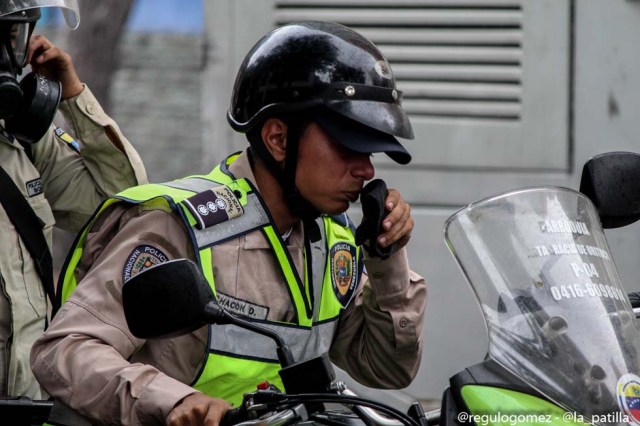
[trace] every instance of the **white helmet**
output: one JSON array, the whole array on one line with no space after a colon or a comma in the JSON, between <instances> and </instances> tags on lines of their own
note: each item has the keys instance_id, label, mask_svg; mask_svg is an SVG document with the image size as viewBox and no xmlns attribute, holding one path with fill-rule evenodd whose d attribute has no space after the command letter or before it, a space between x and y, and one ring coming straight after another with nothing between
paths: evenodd
<instances>
[{"instance_id":1,"label":"white helmet","mask_svg":"<svg viewBox=\"0 0 640 426\"><path fill-rule=\"evenodd\" d=\"M26 12L30 10L48 7L58 7L62 12L68 27L73 30L78 27L80 19L79 9L77 0L0 0L0 19L6 19L6 15L14 14L22 11Z\"/></svg>"}]
</instances>

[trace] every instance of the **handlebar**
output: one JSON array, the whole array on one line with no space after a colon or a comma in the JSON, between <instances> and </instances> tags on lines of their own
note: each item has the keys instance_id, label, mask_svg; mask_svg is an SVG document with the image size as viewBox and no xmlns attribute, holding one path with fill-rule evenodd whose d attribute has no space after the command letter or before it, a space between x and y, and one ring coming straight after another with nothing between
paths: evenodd
<instances>
[{"instance_id":1,"label":"handlebar","mask_svg":"<svg viewBox=\"0 0 640 426\"><path fill-rule=\"evenodd\" d=\"M230 409L221 420L220 426L244 425L244 426L255 425L278 426L285 423L306 421L323 412L316 412L317 407L324 411L324 403L341 404L350 410L344 413L344 417L357 415L365 425L390 426L424 426L435 423L423 414L417 419L393 408L380 403L359 397L344 386L338 392L295 394L284 394L276 392L264 392L258 391L245 395L242 405L237 408Z\"/></svg>"},{"instance_id":2,"label":"handlebar","mask_svg":"<svg viewBox=\"0 0 640 426\"><path fill-rule=\"evenodd\" d=\"M404 424L398 420L384 416L380 414L372 408L368 407L360 407L361 414L373 423L382 426L399 426ZM340 394L353 397L357 397L357 394L346 388Z\"/></svg>"},{"instance_id":3,"label":"handlebar","mask_svg":"<svg viewBox=\"0 0 640 426\"><path fill-rule=\"evenodd\" d=\"M253 418L244 406L228 410L220 422L220 426L229 426L238 425L249 426L253 425L268 426L279 426L291 423L295 421L306 421L308 417L304 404L296 404L295 406L275 411L268 417Z\"/></svg>"}]
</instances>

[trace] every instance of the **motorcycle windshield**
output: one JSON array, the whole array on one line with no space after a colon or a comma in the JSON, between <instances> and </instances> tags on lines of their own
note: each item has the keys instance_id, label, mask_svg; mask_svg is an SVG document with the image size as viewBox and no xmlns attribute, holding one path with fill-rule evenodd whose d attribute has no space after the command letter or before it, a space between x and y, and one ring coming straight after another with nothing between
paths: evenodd
<instances>
[{"instance_id":1,"label":"motorcycle windshield","mask_svg":"<svg viewBox=\"0 0 640 426\"><path fill-rule=\"evenodd\" d=\"M585 195L567 188L553 187L540 187L515 191L473 203L450 217L445 224L445 240L474 291L486 321L489 340L489 356L553 402L595 424L640 424L640 388L639 365L640 335L633 311L623 288L593 204Z\"/></svg>"}]
</instances>

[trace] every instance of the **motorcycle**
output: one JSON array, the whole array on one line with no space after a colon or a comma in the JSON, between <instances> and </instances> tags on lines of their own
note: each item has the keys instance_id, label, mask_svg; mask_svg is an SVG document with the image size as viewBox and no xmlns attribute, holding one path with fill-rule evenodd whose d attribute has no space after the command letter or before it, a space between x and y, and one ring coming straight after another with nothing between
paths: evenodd
<instances>
[{"instance_id":1,"label":"motorcycle","mask_svg":"<svg viewBox=\"0 0 640 426\"><path fill-rule=\"evenodd\" d=\"M627 177L640 173L640 155L629 153L611 153L595 157L584 166L580 192L567 188L549 186L520 189L475 202L453 214L446 222L443 237L477 298L486 321L489 343L486 359L453 375L443 394L441 409L425 413L417 401L404 413L382 403L358 397L336 379L327 355L297 363L282 340L268 329L230 314L218 306L206 280L192 261L181 259L153 266L124 283L123 304L131 332L138 337L147 338L184 333L209 323L237 325L273 339L281 366L282 390L269 386L245 394L242 404L228 413L223 425L283 425L294 424L415 426L472 424L477 426L536 425L640 425L640 334L630 299L640 301L639 294L625 294L602 229L624 226L640 219L638 179Z\"/></svg>"},{"instance_id":2,"label":"motorcycle","mask_svg":"<svg viewBox=\"0 0 640 426\"><path fill-rule=\"evenodd\" d=\"M478 425L543 424L571 425L580 424L614 425L640 424L640 385L638 352L640 341L636 319L640 298L638 293L625 294L602 229L626 226L640 219L639 200L640 154L615 152L595 156L584 165L579 192L559 187L543 187L518 190L473 203L450 217L445 224L445 239L479 301L487 325L489 348L486 360L453 376L443 396L441 425L469 423Z\"/></svg>"}]
</instances>

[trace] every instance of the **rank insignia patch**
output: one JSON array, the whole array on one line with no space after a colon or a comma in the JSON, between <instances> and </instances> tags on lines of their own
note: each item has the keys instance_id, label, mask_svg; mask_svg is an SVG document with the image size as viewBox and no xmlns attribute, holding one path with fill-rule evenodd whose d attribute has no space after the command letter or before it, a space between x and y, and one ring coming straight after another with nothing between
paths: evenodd
<instances>
[{"instance_id":1,"label":"rank insignia patch","mask_svg":"<svg viewBox=\"0 0 640 426\"><path fill-rule=\"evenodd\" d=\"M347 243L337 243L330 248L330 268L332 285L335 295L343 307L346 307L354 293L358 279L356 251L356 247Z\"/></svg>"},{"instance_id":2,"label":"rank insignia patch","mask_svg":"<svg viewBox=\"0 0 640 426\"><path fill-rule=\"evenodd\" d=\"M190 210L197 222L196 227L201 230L217 224L237 217L243 214L244 210L238 198L230 188L226 186L220 186L197 194L187 199L183 200L184 205Z\"/></svg>"},{"instance_id":3,"label":"rank insignia patch","mask_svg":"<svg viewBox=\"0 0 640 426\"><path fill-rule=\"evenodd\" d=\"M157 264L166 262L170 259L160 250L150 245L139 245L130 254L127 259L123 271L123 283L125 282L134 276L151 267Z\"/></svg>"}]
</instances>

